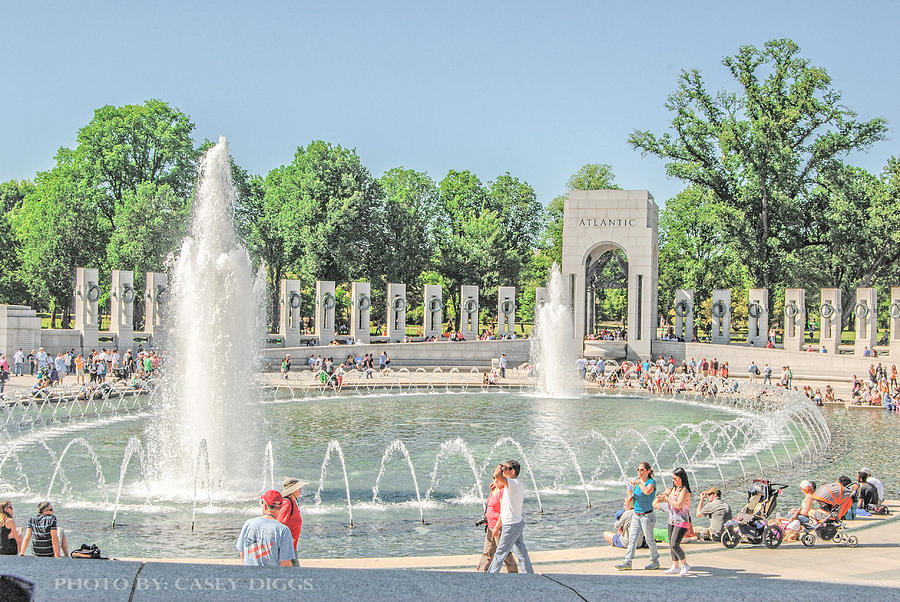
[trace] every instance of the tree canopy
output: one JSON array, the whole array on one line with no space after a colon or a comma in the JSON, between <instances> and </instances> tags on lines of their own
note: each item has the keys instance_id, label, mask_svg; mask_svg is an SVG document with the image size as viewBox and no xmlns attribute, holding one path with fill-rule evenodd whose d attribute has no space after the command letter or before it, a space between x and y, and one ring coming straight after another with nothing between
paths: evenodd
<instances>
[{"instance_id":1,"label":"tree canopy","mask_svg":"<svg viewBox=\"0 0 900 602\"><path fill-rule=\"evenodd\" d=\"M628 139L635 149L669 160L666 166L668 174L709 191L715 201L730 211L724 225L731 244L739 251L754 282L769 288L791 280L789 255L818 244L829 225L827 217L827 195L819 194L821 189L832 190L842 182L843 161L851 152L865 149L884 138L887 126L883 119L859 120L854 112L841 103L841 93L833 88L827 72L800 56L797 44L784 39L767 42L761 49L742 45L736 55L727 57L722 62L735 82L735 90L709 91L699 70L682 70L677 89L669 96L665 107L672 113L671 130L660 135L638 129Z\"/></svg>"}]
</instances>

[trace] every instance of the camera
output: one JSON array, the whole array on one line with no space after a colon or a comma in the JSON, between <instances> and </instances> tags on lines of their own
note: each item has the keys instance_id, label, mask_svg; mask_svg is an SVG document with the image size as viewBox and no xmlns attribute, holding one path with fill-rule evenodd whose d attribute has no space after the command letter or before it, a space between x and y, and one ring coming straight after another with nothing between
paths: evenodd
<instances>
[{"instance_id":1,"label":"camera","mask_svg":"<svg viewBox=\"0 0 900 602\"><path fill-rule=\"evenodd\" d=\"M487 525L487 520L486 515L484 515L475 523L475 527L480 527L486 525Z\"/></svg>"}]
</instances>

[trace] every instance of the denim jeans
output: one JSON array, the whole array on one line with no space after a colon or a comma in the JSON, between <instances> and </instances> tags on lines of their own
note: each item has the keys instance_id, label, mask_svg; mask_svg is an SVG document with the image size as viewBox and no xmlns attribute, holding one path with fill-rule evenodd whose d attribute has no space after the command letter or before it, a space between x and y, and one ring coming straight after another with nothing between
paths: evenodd
<instances>
[{"instance_id":1,"label":"denim jeans","mask_svg":"<svg viewBox=\"0 0 900 602\"><path fill-rule=\"evenodd\" d=\"M643 532L644 540L647 544L650 552L651 561L659 562L659 554L654 537L655 513L651 511L647 514L641 515L635 514L632 520L629 536L628 546L624 560L628 563L632 561L635 555L637 538L639 533Z\"/></svg>"},{"instance_id":2,"label":"denim jeans","mask_svg":"<svg viewBox=\"0 0 900 602\"><path fill-rule=\"evenodd\" d=\"M15 375L18 376L22 376L24 371L23 369L24 367L22 362L18 362L20 363L15 363Z\"/></svg>"},{"instance_id":3,"label":"denim jeans","mask_svg":"<svg viewBox=\"0 0 900 602\"><path fill-rule=\"evenodd\" d=\"M524 520L517 523L506 525L502 525L499 542L492 562L487 572L492 573L499 573L500 569L503 564L506 557L515 547L516 556L521 564L524 568L523 573L534 573L532 566L525 544L523 537Z\"/></svg>"}]
</instances>

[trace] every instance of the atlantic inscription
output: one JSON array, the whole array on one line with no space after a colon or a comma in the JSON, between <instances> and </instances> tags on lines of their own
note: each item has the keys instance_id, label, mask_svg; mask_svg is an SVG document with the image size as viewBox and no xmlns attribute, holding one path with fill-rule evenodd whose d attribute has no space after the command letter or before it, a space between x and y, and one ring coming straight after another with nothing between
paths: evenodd
<instances>
[{"instance_id":1,"label":"atlantic inscription","mask_svg":"<svg viewBox=\"0 0 900 602\"><path fill-rule=\"evenodd\" d=\"M622 218L606 217L604 218L584 218L580 219L578 225L582 227L623 227L634 226L637 218Z\"/></svg>"}]
</instances>

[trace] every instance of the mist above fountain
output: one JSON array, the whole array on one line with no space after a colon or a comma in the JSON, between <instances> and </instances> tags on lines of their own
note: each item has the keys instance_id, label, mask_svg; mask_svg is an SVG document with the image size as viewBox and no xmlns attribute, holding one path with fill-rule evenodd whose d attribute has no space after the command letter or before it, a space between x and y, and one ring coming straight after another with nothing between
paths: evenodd
<instances>
[{"instance_id":1,"label":"mist above fountain","mask_svg":"<svg viewBox=\"0 0 900 602\"><path fill-rule=\"evenodd\" d=\"M573 316L565 291L563 278L558 265L553 264L548 285L548 298L544 304L536 308L536 324L532 342L531 353L537 376L536 387L539 392L550 397L571 397L581 392L575 367L576 355L574 335Z\"/></svg>"},{"instance_id":2,"label":"mist above fountain","mask_svg":"<svg viewBox=\"0 0 900 602\"><path fill-rule=\"evenodd\" d=\"M153 416L148 427L150 460L154 479L183 482L194 477L198 454L203 440L212 474L228 473L229 479L258 476L258 467L248 466L261 456L257 436L262 424L254 376L265 322L260 319L262 290L258 278L254 275L248 252L239 244L234 228L233 217L236 194L232 183L230 156L224 136L201 160L200 175L194 202L191 233L184 240L172 271L171 303L166 321L167 330L163 348L166 361L162 385L154 396L152 407Z\"/></svg>"}]
</instances>

